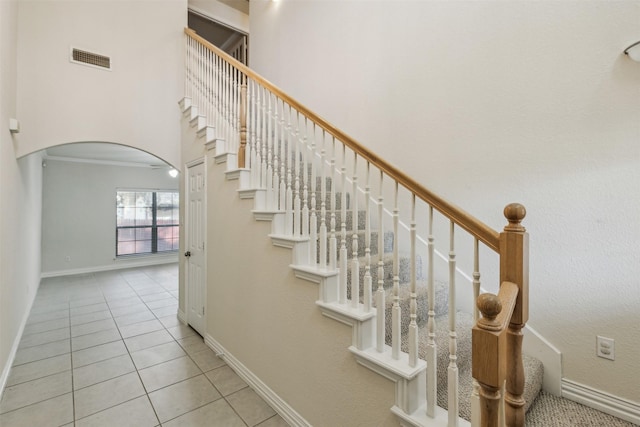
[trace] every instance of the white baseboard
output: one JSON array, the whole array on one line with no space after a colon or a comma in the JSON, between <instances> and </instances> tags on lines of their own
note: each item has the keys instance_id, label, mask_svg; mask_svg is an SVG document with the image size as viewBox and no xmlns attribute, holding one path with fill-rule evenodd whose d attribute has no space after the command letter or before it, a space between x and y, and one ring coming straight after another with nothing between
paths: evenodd
<instances>
[{"instance_id":1,"label":"white baseboard","mask_svg":"<svg viewBox=\"0 0 640 427\"><path fill-rule=\"evenodd\" d=\"M17 334L14 339L9 356L4 367L3 366L2 374L0 377L0 400L1 400L7 383L10 371L14 361L29 315L39 288L40 283L38 283L38 286L33 294L31 299L21 321L19 329Z\"/></svg>"},{"instance_id":2,"label":"white baseboard","mask_svg":"<svg viewBox=\"0 0 640 427\"><path fill-rule=\"evenodd\" d=\"M184 324L186 325L188 324L187 321L185 312L179 309L177 313L177 316L180 321Z\"/></svg>"},{"instance_id":3,"label":"white baseboard","mask_svg":"<svg viewBox=\"0 0 640 427\"><path fill-rule=\"evenodd\" d=\"M543 382L542 389L556 396L561 396L562 388L561 384L562 380L562 353L534 329L526 325L523 331L524 338L523 341L523 353L536 358L541 361L544 367Z\"/></svg>"},{"instance_id":4,"label":"white baseboard","mask_svg":"<svg viewBox=\"0 0 640 427\"><path fill-rule=\"evenodd\" d=\"M154 256L137 259L125 260L118 260L111 265L87 267L82 268L44 272L41 274L41 278L46 278L63 276L101 272L122 269L141 267L164 264L175 263L179 261L177 254L170 256Z\"/></svg>"},{"instance_id":5,"label":"white baseboard","mask_svg":"<svg viewBox=\"0 0 640 427\"><path fill-rule=\"evenodd\" d=\"M640 425L640 404L610 394L590 387L567 379L562 379L562 397L574 401L635 424Z\"/></svg>"},{"instance_id":6,"label":"white baseboard","mask_svg":"<svg viewBox=\"0 0 640 427\"><path fill-rule=\"evenodd\" d=\"M260 396L291 426L296 427L311 427L311 425L286 402L281 398L236 358L225 350L224 347L208 334L205 337L205 342L209 347L213 349L217 356L221 358Z\"/></svg>"}]
</instances>

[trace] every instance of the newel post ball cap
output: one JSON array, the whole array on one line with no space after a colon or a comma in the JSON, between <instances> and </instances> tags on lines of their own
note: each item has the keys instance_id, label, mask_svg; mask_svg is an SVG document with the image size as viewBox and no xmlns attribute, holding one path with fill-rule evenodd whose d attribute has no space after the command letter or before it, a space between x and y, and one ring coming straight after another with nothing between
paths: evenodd
<instances>
[{"instance_id":1,"label":"newel post ball cap","mask_svg":"<svg viewBox=\"0 0 640 427\"><path fill-rule=\"evenodd\" d=\"M511 203L504 208L504 214L505 218L509 221L509 225L505 226L505 231L525 231L525 228L520 224L526 215L526 209L523 204L517 203Z\"/></svg>"},{"instance_id":2,"label":"newel post ball cap","mask_svg":"<svg viewBox=\"0 0 640 427\"><path fill-rule=\"evenodd\" d=\"M502 304L500 300L496 295L489 293L485 293L478 296L476 303L477 306L485 319L491 320L495 319L502 310Z\"/></svg>"}]
</instances>

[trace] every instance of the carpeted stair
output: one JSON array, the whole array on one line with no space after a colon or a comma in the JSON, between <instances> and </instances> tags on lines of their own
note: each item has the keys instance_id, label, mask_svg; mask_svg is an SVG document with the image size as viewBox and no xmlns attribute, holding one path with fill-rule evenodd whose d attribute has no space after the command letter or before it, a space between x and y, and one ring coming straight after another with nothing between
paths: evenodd
<instances>
[{"instance_id":1,"label":"carpeted stair","mask_svg":"<svg viewBox=\"0 0 640 427\"><path fill-rule=\"evenodd\" d=\"M474 324L472 315L458 310L456 314L457 350L457 365L459 372L459 416L470 421L470 398L473 388L471 372L471 331ZM447 370L449 363L448 296L448 284L443 282L435 282L435 306L436 339L438 354L438 405L447 410ZM416 255L417 297L417 306L419 334L419 357L426 359L428 333L427 327L428 299L427 284L425 278L425 259ZM385 230L382 255L384 270L383 286L385 291L386 314L386 344L391 345L391 308L393 304L393 259L392 255L394 240L393 232ZM399 257L399 302L401 310L402 351L408 351L408 337L410 294L410 257L401 253ZM529 409L541 390L543 375L543 366L540 360L524 355L525 379L525 411ZM358 255L360 262L360 297L362 300L365 257L365 212L361 210L358 214ZM378 287L378 262L380 254L378 246L378 232L372 230L370 251L371 259L370 273L372 277L372 286L374 295ZM347 232L346 244L348 259L352 259L352 211L348 211L346 224ZM338 252L341 244L340 223L340 212L336 212L336 221ZM349 263L347 275L349 284L351 281L351 267ZM351 298L351 286L347 285L348 298ZM331 213L327 211L327 226L329 226ZM336 196L338 210L340 203L339 192ZM327 210L331 208L327 197Z\"/></svg>"}]
</instances>

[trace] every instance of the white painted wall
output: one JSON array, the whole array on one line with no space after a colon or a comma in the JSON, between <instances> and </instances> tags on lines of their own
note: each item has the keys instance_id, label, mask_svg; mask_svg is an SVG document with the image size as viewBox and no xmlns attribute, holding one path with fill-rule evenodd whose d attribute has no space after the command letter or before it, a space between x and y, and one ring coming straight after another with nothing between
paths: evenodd
<instances>
[{"instance_id":1,"label":"white painted wall","mask_svg":"<svg viewBox=\"0 0 640 427\"><path fill-rule=\"evenodd\" d=\"M166 168L157 169L69 162L47 159L44 171L42 229L42 270L44 275L57 275L124 267L128 265L146 262L159 262L161 258L176 262L177 254L162 254L139 257L115 257L115 238L116 216L115 198L117 189L147 189L178 190L178 178L171 178Z\"/></svg>"},{"instance_id":2,"label":"white painted wall","mask_svg":"<svg viewBox=\"0 0 640 427\"><path fill-rule=\"evenodd\" d=\"M497 229L504 227L502 208L511 201L523 202L529 211L524 223L531 235L531 325L563 353L563 373L566 378L639 403L637 357L640 352L640 330L638 326L640 260L640 189L640 65L621 55L624 48L639 39L640 2L631 0L615 2L482 2L335 2L311 1L250 2L252 68L438 193ZM616 339L616 360L612 362L595 357L595 335L602 335Z\"/></svg>"},{"instance_id":3,"label":"white painted wall","mask_svg":"<svg viewBox=\"0 0 640 427\"><path fill-rule=\"evenodd\" d=\"M17 46L17 20L18 6L16 1L1 1L0 7L0 237L0 395L7 379L11 362L15 353L30 307L38 287L40 278L40 250L41 230L40 226L42 177L40 164L41 158L39 154L32 155L17 161L15 157L16 142L8 130L8 119L16 116L17 96L16 92L17 72L16 66Z\"/></svg>"},{"instance_id":4,"label":"white painted wall","mask_svg":"<svg viewBox=\"0 0 640 427\"><path fill-rule=\"evenodd\" d=\"M20 98L18 113L23 129L18 139L18 156L63 143L89 141L114 142L142 149L155 155L176 166L180 166L179 123L175 118L175 106L183 93L183 29L186 25L187 0L117 1L27 1L19 2L18 93ZM113 71L106 71L69 62L71 46L110 56L113 64Z\"/></svg>"}]
</instances>

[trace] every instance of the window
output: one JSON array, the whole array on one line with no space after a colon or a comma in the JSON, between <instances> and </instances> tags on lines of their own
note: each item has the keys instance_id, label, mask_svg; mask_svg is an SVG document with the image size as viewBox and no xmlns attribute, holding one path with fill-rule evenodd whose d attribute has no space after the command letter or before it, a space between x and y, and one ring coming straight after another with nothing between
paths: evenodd
<instances>
[{"instance_id":1,"label":"window","mask_svg":"<svg viewBox=\"0 0 640 427\"><path fill-rule=\"evenodd\" d=\"M116 256L139 254L149 254L162 252L175 251L179 250L179 193L174 191L117 191L116 200Z\"/></svg>"}]
</instances>

